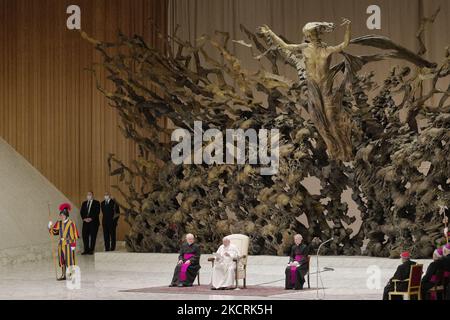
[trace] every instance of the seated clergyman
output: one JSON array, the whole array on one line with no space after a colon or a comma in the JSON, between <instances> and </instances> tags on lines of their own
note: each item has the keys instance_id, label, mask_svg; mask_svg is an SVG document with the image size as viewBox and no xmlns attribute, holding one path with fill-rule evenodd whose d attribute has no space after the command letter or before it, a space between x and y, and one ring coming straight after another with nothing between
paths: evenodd
<instances>
[{"instance_id":1,"label":"seated clergyman","mask_svg":"<svg viewBox=\"0 0 450 320\"><path fill-rule=\"evenodd\" d=\"M236 271L236 262L232 259L238 258L240 254L238 248L232 244L228 237L223 238L223 243L216 252L215 257L214 265L212 275L212 290L218 290L234 289L233 284L235 279Z\"/></svg>"},{"instance_id":2,"label":"seated clergyman","mask_svg":"<svg viewBox=\"0 0 450 320\"><path fill-rule=\"evenodd\" d=\"M198 272L201 268L199 263L200 261L200 247L195 242L195 237L191 234L186 234L186 242L181 246L179 255L178 259L178 263L175 269L174 274L172 281L170 285L172 287L176 286L181 287L190 287L193 283L198 274Z\"/></svg>"},{"instance_id":3,"label":"seated clergyman","mask_svg":"<svg viewBox=\"0 0 450 320\"><path fill-rule=\"evenodd\" d=\"M389 281L384 289L383 296L383 300L388 300L389 296L389 292L394 291L394 284L393 280L407 280L410 276L411 266L417 263L411 260L410 259L410 253L405 251L401 253L400 257L401 257L402 264L398 266L398 267L393 277ZM403 291L407 290L408 283L404 281L397 283L397 291Z\"/></svg>"},{"instance_id":4,"label":"seated clergyman","mask_svg":"<svg viewBox=\"0 0 450 320\"><path fill-rule=\"evenodd\" d=\"M309 265L308 257L310 249L308 245L302 243L303 238L300 234L294 235L294 244L291 249L289 262L286 268L285 273L286 274L285 289L292 289L299 290L303 289L303 287L305 280L304 278L308 271Z\"/></svg>"},{"instance_id":5,"label":"seated clergyman","mask_svg":"<svg viewBox=\"0 0 450 320\"><path fill-rule=\"evenodd\" d=\"M431 299L436 297L432 296L436 293L434 292L429 293L428 291L436 285L442 280L443 274L443 248L439 248L434 251L433 256L433 262L430 263L425 274L422 278L421 282L421 286L422 294L421 292L422 300L426 300Z\"/></svg>"}]
</instances>

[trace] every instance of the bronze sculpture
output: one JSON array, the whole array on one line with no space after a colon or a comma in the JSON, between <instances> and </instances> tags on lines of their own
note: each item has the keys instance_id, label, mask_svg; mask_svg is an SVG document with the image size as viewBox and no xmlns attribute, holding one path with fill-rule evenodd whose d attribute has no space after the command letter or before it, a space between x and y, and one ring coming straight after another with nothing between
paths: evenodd
<instances>
[{"instance_id":1,"label":"bronze sculpture","mask_svg":"<svg viewBox=\"0 0 450 320\"><path fill-rule=\"evenodd\" d=\"M351 123L350 116L343 107L342 102L333 92L330 67L332 55L341 52L349 46L351 38L351 21L344 19L342 25L346 26L345 38L344 42L336 46L329 46L320 39L324 33L332 32L335 28L334 23L320 22L315 22L306 24L303 29L306 42L299 44L287 44L266 26L260 27L258 33L267 38L267 42L275 46L275 50L279 50L287 59L296 59L296 65L304 65L304 75L307 81L309 99L308 112L316 128L327 146L327 151L333 159L344 161L348 161L352 160Z\"/></svg>"},{"instance_id":2,"label":"bronze sculpture","mask_svg":"<svg viewBox=\"0 0 450 320\"><path fill-rule=\"evenodd\" d=\"M353 255L398 256L399 250L410 250L414 257L426 257L432 252L435 242L442 240L440 206L450 202L450 107L447 103L450 90L438 89L438 84L450 76L450 53L439 66L422 58L423 50L416 54L381 36L365 36L350 40L350 21L344 20L347 31L346 39L341 45L329 48L320 40L321 33L334 30L330 23L314 23L305 25L306 42L299 45L282 40L266 27L259 28L258 35L241 26L242 31L252 43L234 41L260 52L255 58L268 60L272 72L262 70L256 74L249 73L228 48L229 34L217 32L215 37L204 36L193 45L176 37L161 36L166 42L166 52L150 47L138 36L130 38L121 35L117 43L104 43L82 35L95 45L104 57L103 67L109 71L109 79L115 84L115 91L111 92L99 87L120 115L124 134L139 145L140 157L130 165L111 155L108 160L112 175L119 176L122 183L116 187L126 199L124 206L131 229L126 245L133 251L173 252L184 233L193 232L205 246L205 251L213 250L214 244L229 233L244 233L250 236L252 254L284 254L291 244L292 235L302 232L307 242L317 236L323 240L335 237L325 253ZM193 121L202 121L219 130L243 128L276 128L280 130L280 166L278 174L271 177L261 177L252 165L175 165L170 162L171 143L161 137L161 133L170 136L171 129L161 125L160 118L167 118L177 127L192 130ZM363 65L388 58L402 59L411 63L409 67L392 69L376 92L373 73L359 74ZM354 226L356 218L348 214L348 205L341 200L344 190L351 190L353 200L361 212L362 224L359 229ZM343 50L349 45L365 45L384 50L374 55L354 56ZM299 78L294 82L280 74L278 64L284 60L298 70ZM302 185L304 178L317 177L321 185L320 194L313 194ZM329 63L329 56L338 52L344 59L333 67ZM223 59L213 59L205 48L213 46ZM302 108L312 115L312 120L301 118ZM431 166L425 175L419 169L425 162ZM265 95L264 102L256 97L257 92ZM399 114L405 110L408 116L404 120ZM431 88L425 91L424 83L429 83ZM306 217L307 224L301 222L300 216ZM374 93L374 98L369 100L369 93ZM427 120L419 123L418 116ZM400 95L400 103L393 99ZM313 56L321 52L320 59Z\"/></svg>"}]
</instances>

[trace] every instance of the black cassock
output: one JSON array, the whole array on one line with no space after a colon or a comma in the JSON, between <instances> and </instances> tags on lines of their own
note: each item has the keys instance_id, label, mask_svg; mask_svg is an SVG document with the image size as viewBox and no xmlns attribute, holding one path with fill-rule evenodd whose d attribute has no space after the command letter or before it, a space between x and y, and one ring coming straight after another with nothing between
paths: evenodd
<instances>
[{"instance_id":1,"label":"black cassock","mask_svg":"<svg viewBox=\"0 0 450 320\"><path fill-rule=\"evenodd\" d=\"M299 267L291 266L287 266L285 272L286 276L285 281L285 289L303 289L303 285L305 281L304 277L307 273L309 268L308 263L308 257L310 249L308 245L301 244L299 245L293 245L291 249L290 258L289 262L291 263L295 261L299 263Z\"/></svg>"},{"instance_id":2,"label":"black cassock","mask_svg":"<svg viewBox=\"0 0 450 320\"><path fill-rule=\"evenodd\" d=\"M197 276L198 272L201 268L199 263L200 259L200 249L199 245L195 244L189 245L188 243L184 243L180 249L180 253L178 259L179 261L183 261L183 264L176 266L171 284L171 286L179 286L177 285L191 286ZM185 264L187 260L190 260L190 265Z\"/></svg>"},{"instance_id":3,"label":"black cassock","mask_svg":"<svg viewBox=\"0 0 450 320\"><path fill-rule=\"evenodd\" d=\"M391 291L394 291L394 284L392 281L393 279L398 280L405 280L409 279L410 275L411 266L416 264L416 262L409 260L408 260L403 263L399 265L394 275L389 281L388 283L384 289L383 296L383 300L388 300L389 294L387 294ZM397 284L397 291L402 291L407 290L407 283L405 282L400 282L398 283Z\"/></svg>"},{"instance_id":4,"label":"black cassock","mask_svg":"<svg viewBox=\"0 0 450 320\"><path fill-rule=\"evenodd\" d=\"M439 284L442 279L443 275L443 265L442 260L438 260L430 263L425 274L422 278L421 283L421 287L422 293L421 291L422 299L424 300L428 300L432 298L431 295L428 295L428 291L436 285Z\"/></svg>"},{"instance_id":5,"label":"black cassock","mask_svg":"<svg viewBox=\"0 0 450 320\"><path fill-rule=\"evenodd\" d=\"M446 255L448 256L443 257L441 261L442 261L442 266L444 274L444 278L445 278L447 283L445 288L445 292L444 299L446 300L450 300L450 259L450 255Z\"/></svg>"}]
</instances>

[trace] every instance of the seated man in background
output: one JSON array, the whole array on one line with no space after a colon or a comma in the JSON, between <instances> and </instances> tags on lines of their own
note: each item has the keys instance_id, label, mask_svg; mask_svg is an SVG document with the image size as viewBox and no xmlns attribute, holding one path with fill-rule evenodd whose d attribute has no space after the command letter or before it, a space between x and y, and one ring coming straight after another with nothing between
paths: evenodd
<instances>
[{"instance_id":1,"label":"seated man in background","mask_svg":"<svg viewBox=\"0 0 450 320\"><path fill-rule=\"evenodd\" d=\"M421 284L421 296L423 300L427 300L430 298L437 298L430 296L428 291L436 285L442 280L443 272L443 264L442 262L443 252L442 248L439 248L434 251L433 256L433 260L428 267L426 272L422 279Z\"/></svg>"},{"instance_id":2,"label":"seated man in background","mask_svg":"<svg viewBox=\"0 0 450 320\"><path fill-rule=\"evenodd\" d=\"M235 245L231 244L230 239L226 237L223 239L223 243L216 252L215 257L214 265L212 275L212 290L220 290L233 289L233 284L235 279L236 271L236 263L232 260L240 256L240 254L238 249Z\"/></svg>"},{"instance_id":3,"label":"seated man in background","mask_svg":"<svg viewBox=\"0 0 450 320\"><path fill-rule=\"evenodd\" d=\"M389 292L394 291L394 284L392 280L407 280L410 276L411 266L417 263L411 260L410 261L410 256L409 252L404 252L400 255L402 263L398 267L393 277L389 281L384 289L383 296L383 300L388 300L389 296ZM407 290L407 282L398 282L397 285L397 291L402 291Z\"/></svg>"},{"instance_id":4,"label":"seated man in background","mask_svg":"<svg viewBox=\"0 0 450 320\"><path fill-rule=\"evenodd\" d=\"M194 281L197 276L200 269L200 247L195 242L195 237L191 234L186 234L186 242L182 244L179 255L178 259L178 263L175 269L174 274L172 281L170 285L172 287L176 286L181 287L191 287Z\"/></svg>"},{"instance_id":5,"label":"seated man in background","mask_svg":"<svg viewBox=\"0 0 450 320\"><path fill-rule=\"evenodd\" d=\"M286 268L285 273L286 276L285 281L285 289L292 289L299 290L303 289L303 287L305 280L304 278L309 268L308 264L309 246L302 244L303 238L300 234L294 235L294 244L291 249L289 262Z\"/></svg>"}]
</instances>

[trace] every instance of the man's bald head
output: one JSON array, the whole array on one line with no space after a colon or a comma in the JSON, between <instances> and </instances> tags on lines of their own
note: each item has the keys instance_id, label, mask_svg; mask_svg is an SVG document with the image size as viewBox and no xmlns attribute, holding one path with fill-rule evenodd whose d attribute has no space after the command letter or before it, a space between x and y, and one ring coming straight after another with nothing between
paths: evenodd
<instances>
[{"instance_id":1,"label":"man's bald head","mask_svg":"<svg viewBox=\"0 0 450 320\"><path fill-rule=\"evenodd\" d=\"M231 242L229 238L228 237L224 237L223 240L223 245L225 246L229 246Z\"/></svg>"},{"instance_id":2,"label":"man's bald head","mask_svg":"<svg viewBox=\"0 0 450 320\"><path fill-rule=\"evenodd\" d=\"M195 242L195 237L192 233L188 233L187 235L186 233L186 239L187 243L191 244Z\"/></svg>"},{"instance_id":3,"label":"man's bald head","mask_svg":"<svg viewBox=\"0 0 450 320\"><path fill-rule=\"evenodd\" d=\"M296 234L294 237L294 241L296 245L300 245L302 242L303 238L301 234Z\"/></svg>"}]
</instances>

